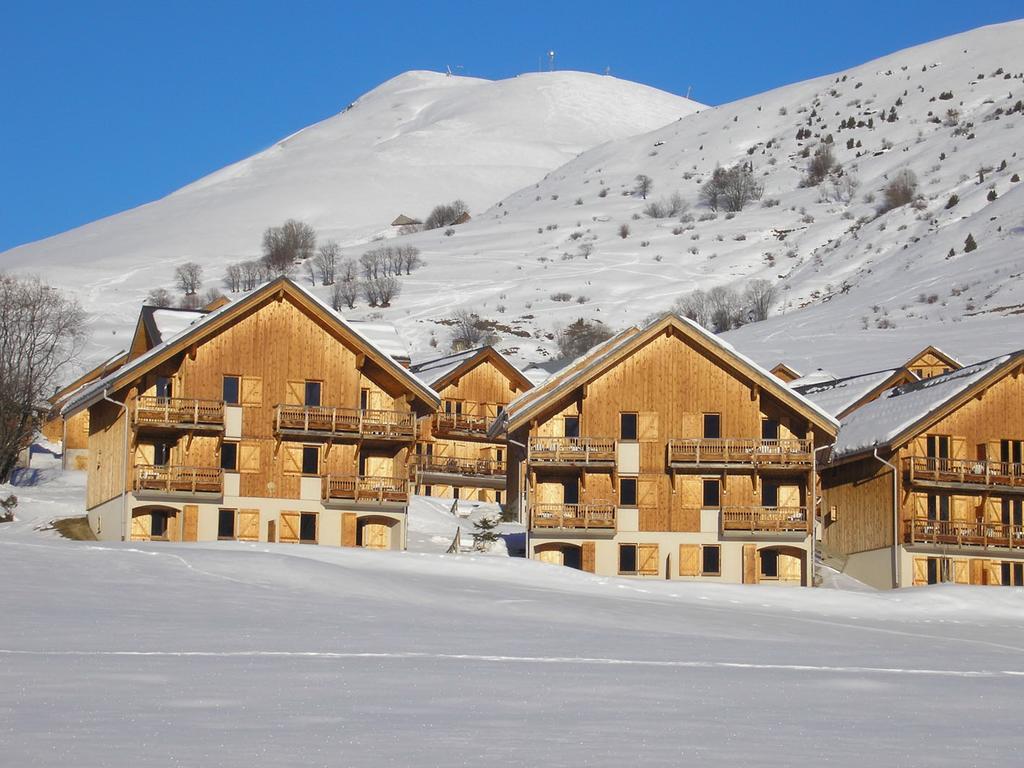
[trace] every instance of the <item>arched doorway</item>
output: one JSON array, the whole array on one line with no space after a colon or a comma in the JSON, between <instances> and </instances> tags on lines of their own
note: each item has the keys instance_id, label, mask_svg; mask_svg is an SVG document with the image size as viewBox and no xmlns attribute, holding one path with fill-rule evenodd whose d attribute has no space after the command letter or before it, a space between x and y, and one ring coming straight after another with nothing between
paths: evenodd
<instances>
[{"instance_id":1,"label":"arched doorway","mask_svg":"<svg viewBox=\"0 0 1024 768\"><path fill-rule=\"evenodd\" d=\"M396 538L393 534L397 521L391 518L380 516L368 516L359 518L357 522L356 541L357 546L373 549L387 550L395 548Z\"/></svg>"},{"instance_id":2,"label":"arched doorway","mask_svg":"<svg viewBox=\"0 0 1024 768\"><path fill-rule=\"evenodd\" d=\"M178 511L174 508L159 506L142 506L133 508L131 526L130 541L175 541L180 539L178 528Z\"/></svg>"},{"instance_id":3,"label":"arched doorway","mask_svg":"<svg viewBox=\"0 0 1024 768\"><path fill-rule=\"evenodd\" d=\"M550 564L559 565L582 570L582 548L576 545L561 543L548 543L534 546L534 559Z\"/></svg>"},{"instance_id":4,"label":"arched doorway","mask_svg":"<svg viewBox=\"0 0 1024 768\"><path fill-rule=\"evenodd\" d=\"M773 583L799 585L807 585L807 552L803 548L788 546L769 546L761 548L758 552L758 581L764 583Z\"/></svg>"}]
</instances>

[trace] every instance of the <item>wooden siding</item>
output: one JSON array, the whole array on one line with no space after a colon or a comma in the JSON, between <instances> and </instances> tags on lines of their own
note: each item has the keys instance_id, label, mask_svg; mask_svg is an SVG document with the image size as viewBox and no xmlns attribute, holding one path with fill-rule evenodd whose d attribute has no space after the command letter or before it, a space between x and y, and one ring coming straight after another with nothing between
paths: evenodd
<instances>
[{"instance_id":1,"label":"wooden siding","mask_svg":"<svg viewBox=\"0 0 1024 768\"><path fill-rule=\"evenodd\" d=\"M822 470L821 477L823 499L821 512L824 522L822 542L828 554L845 555L892 546L893 529L892 506L892 470L871 456L859 461ZM835 507L835 519L830 513Z\"/></svg>"}]
</instances>

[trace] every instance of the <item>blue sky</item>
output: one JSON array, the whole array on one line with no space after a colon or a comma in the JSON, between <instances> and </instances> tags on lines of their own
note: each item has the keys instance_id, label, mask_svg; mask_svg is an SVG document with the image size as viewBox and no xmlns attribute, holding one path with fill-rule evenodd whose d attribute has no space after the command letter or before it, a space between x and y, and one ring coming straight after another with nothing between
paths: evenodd
<instances>
[{"instance_id":1,"label":"blue sky","mask_svg":"<svg viewBox=\"0 0 1024 768\"><path fill-rule=\"evenodd\" d=\"M537 69L539 55L553 47L558 68L611 73L660 88L716 104L847 67L911 45L1024 14L1019 0L908 2L777 3L747 2L529 2L361 3L304 1L201 2L4 0L0 5L0 250L60 232L156 198L338 111L369 89L402 71L460 65L465 74L497 79Z\"/></svg>"}]
</instances>

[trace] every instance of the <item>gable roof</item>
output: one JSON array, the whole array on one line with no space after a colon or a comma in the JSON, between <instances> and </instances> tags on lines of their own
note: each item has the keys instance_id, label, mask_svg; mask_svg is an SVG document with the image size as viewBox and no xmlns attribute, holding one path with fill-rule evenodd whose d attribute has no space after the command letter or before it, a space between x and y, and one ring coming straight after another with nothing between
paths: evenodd
<instances>
[{"instance_id":1,"label":"gable roof","mask_svg":"<svg viewBox=\"0 0 1024 768\"><path fill-rule=\"evenodd\" d=\"M831 377L814 380L814 374L790 383L791 388L827 412L840 419L859 406L879 396L882 392L898 385L917 381L917 377L908 369L901 367L840 378ZM805 379L808 383L800 384Z\"/></svg>"},{"instance_id":2,"label":"gable roof","mask_svg":"<svg viewBox=\"0 0 1024 768\"><path fill-rule=\"evenodd\" d=\"M492 432L499 431L499 425L511 430L521 427L546 406L606 372L643 345L663 333L675 331L695 342L714 357L727 363L757 383L779 400L806 416L812 423L831 433L835 433L839 422L816 405L790 389L766 370L705 329L691 320L669 313L644 328L631 327L592 349L539 386L512 401L505 409L503 424L492 424Z\"/></svg>"},{"instance_id":3,"label":"gable roof","mask_svg":"<svg viewBox=\"0 0 1024 768\"><path fill-rule=\"evenodd\" d=\"M770 373L783 381L788 383L801 377L801 373L785 363L780 361L770 370Z\"/></svg>"},{"instance_id":4,"label":"gable roof","mask_svg":"<svg viewBox=\"0 0 1024 768\"><path fill-rule=\"evenodd\" d=\"M406 339L402 337L395 325L376 321L351 320L347 322L376 345L380 351L390 356L405 367L409 367L410 359L410 353Z\"/></svg>"},{"instance_id":5,"label":"gable roof","mask_svg":"<svg viewBox=\"0 0 1024 768\"><path fill-rule=\"evenodd\" d=\"M375 345L369 338L308 290L285 277L281 277L218 309L208 313L114 372L82 389L64 406L62 413L68 415L92 404L103 397L106 392L117 390L127 385L160 363L179 353L191 345L203 342L247 311L278 296L288 295L301 305L326 321L332 329L353 342L382 368L401 381L423 401L436 407L439 403L438 395L426 384Z\"/></svg>"},{"instance_id":6,"label":"gable roof","mask_svg":"<svg viewBox=\"0 0 1024 768\"><path fill-rule=\"evenodd\" d=\"M491 346L484 346L414 363L410 369L428 382L433 389L437 391L457 380L474 368L484 362L491 362L523 391L531 389L534 385L529 378L496 349Z\"/></svg>"},{"instance_id":7,"label":"gable roof","mask_svg":"<svg viewBox=\"0 0 1024 768\"><path fill-rule=\"evenodd\" d=\"M419 220L408 216L404 214L401 214L392 221L391 226L418 225L423 223Z\"/></svg>"},{"instance_id":8,"label":"gable roof","mask_svg":"<svg viewBox=\"0 0 1024 768\"><path fill-rule=\"evenodd\" d=\"M929 345L906 361L903 367L910 367L918 360L926 355L930 354L938 358L955 370L962 368L964 366L957 359L949 355L933 345Z\"/></svg>"},{"instance_id":9,"label":"gable roof","mask_svg":"<svg viewBox=\"0 0 1024 768\"><path fill-rule=\"evenodd\" d=\"M58 407L72 395L86 384L101 378L120 367L126 362L128 356L126 352L120 351L83 374L73 381L61 388L47 400L53 407Z\"/></svg>"},{"instance_id":10,"label":"gable roof","mask_svg":"<svg viewBox=\"0 0 1024 768\"><path fill-rule=\"evenodd\" d=\"M881 448L892 448L903 443L928 427L1010 372L1024 368L1024 350L985 361L945 374L899 386L885 393L877 399L850 413L842 422L837 440L833 448L831 460L843 460Z\"/></svg>"}]
</instances>

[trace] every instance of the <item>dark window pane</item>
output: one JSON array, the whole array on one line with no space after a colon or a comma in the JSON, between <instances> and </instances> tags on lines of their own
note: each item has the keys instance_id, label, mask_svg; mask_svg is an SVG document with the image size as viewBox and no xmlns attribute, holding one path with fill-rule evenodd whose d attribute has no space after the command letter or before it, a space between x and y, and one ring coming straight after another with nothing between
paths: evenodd
<instances>
[{"instance_id":1,"label":"dark window pane","mask_svg":"<svg viewBox=\"0 0 1024 768\"><path fill-rule=\"evenodd\" d=\"M172 397L172 392L171 381L168 377L164 377L157 377L156 384L156 396L158 397L167 398Z\"/></svg>"},{"instance_id":2,"label":"dark window pane","mask_svg":"<svg viewBox=\"0 0 1024 768\"><path fill-rule=\"evenodd\" d=\"M622 413L620 416L620 440L637 440L637 413Z\"/></svg>"},{"instance_id":3,"label":"dark window pane","mask_svg":"<svg viewBox=\"0 0 1024 768\"><path fill-rule=\"evenodd\" d=\"M316 515L303 513L300 517L300 540L304 542L316 542Z\"/></svg>"},{"instance_id":4,"label":"dark window pane","mask_svg":"<svg viewBox=\"0 0 1024 768\"><path fill-rule=\"evenodd\" d=\"M237 405L239 402L239 378L236 376L225 376L223 379L223 399L226 405Z\"/></svg>"},{"instance_id":5,"label":"dark window pane","mask_svg":"<svg viewBox=\"0 0 1024 768\"><path fill-rule=\"evenodd\" d=\"M636 560L637 554L635 545L620 545L619 550L619 571L623 573L634 573L636 570Z\"/></svg>"},{"instance_id":6,"label":"dark window pane","mask_svg":"<svg viewBox=\"0 0 1024 768\"><path fill-rule=\"evenodd\" d=\"M235 524L235 515L234 510L226 509L219 510L218 525L218 538L234 538L235 534L234 528Z\"/></svg>"},{"instance_id":7,"label":"dark window pane","mask_svg":"<svg viewBox=\"0 0 1024 768\"><path fill-rule=\"evenodd\" d=\"M761 436L762 440L775 440L779 439L779 422L774 419L762 419L762 432Z\"/></svg>"},{"instance_id":8,"label":"dark window pane","mask_svg":"<svg viewBox=\"0 0 1024 768\"><path fill-rule=\"evenodd\" d=\"M563 503L568 504L579 504L579 487L576 479L563 481Z\"/></svg>"},{"instance_id":9,"label":"dark window pane","mask_svg":"<svg viewBox=\"0 0 1024 768\"><path fill-rule=\"evenodd\" d=\"M304 404L307 406L321 406L321 382L306 381L305 384L305 399Z\"/></svg>"},{"instance_id":10,"label":"dark window pane","mask_svg":"<svg viewBox=\"0 0 1024 768\"><path fill-rule=\"evenodd\" d=\"M226 442L221 445L221 468L230 471L237 471L237 451L238 447L237 443L230 443Z\"/></svg>"},{"instance_id":11,"label":"dark window pane","mask_svg":"<svg viewBox=\"0 0 1024 768\"><path fill-rule=\"evenodd\" d=\"M562 549L563 559L563 565L570 568L582 570L582 551L580 547L571 546L567 546Z\"/></svg>"},{"instance_id":12,"label":"dark window pane","mask_svg":"<svg viewBox=\"0 0 1024 768\"><path fill-rule=\"evenodd\" d=\"M720 548L717 546L711 546L707 545L702 548L702 573L711 575L720 573Z\"/></svg>"},{"instance_id":13,"label":"dark window pane","mask_svg":"<svg viewBox=\"0 0 1024 768\"><path fill-rule=\"evenodd\" d=\"M707 439L719 439L721 436L721 427L720 425L721 419L719 414L704 414L703 419L703 437Z\"/></svg>"},{"instance_id":14,"label":"dark window pane","mask_svg":"<svg viewBox=\"0 0 1024 768\"><path fill-rule=\"evenodd\" d=\"M761 502L763 506L772 507L778 506L778 485L775 483L765 483L762 487L762 497Z\"/></svg>"},{"instance_id":15,"label":"dark window pane","mask_svg":"<svg viewBox=\"0 0 1024 768\"><path fill-rule=\"evenodd\" d=\"M761 576L765 578L778 578L778 553L772 550L762 550L760 554L761 570Z\"/></svg>"},{"instance_id":16,"label":"dark window pane","mask_svg":"<svg viewBox=\"0 0 1024 768\"><path fill-rule=\"evenodd\" d=\"M927 584L937 584L939 580L938 567L938 561L934 558L928 558L927 563Z\"/></svg>"},{"instance_id":17,"label":"dark window pane","mask_svg":"<svg viewBox=\"0 0 1024 768\"><path fill-rule=\"evenodd\" d=\"M317 447L313 446L304 446L302 456L302 473L308 475L315 475L319 474L319 451Z\"/></svg>"},{"instance_id":18,"label":"dark window pane","mask_svg":"<svg viewBox=\"0 0 1024 768\"><path fill-rule=\"evenodd\" d=\"M154 446L154 466L165 466L169 463L170 453L170 444L166 443L156 443Z\"/></svg>"},{"instance_id":19,"label":"dark window pane","mask_svg":"<svg viewBox=\"0 0 1024 768\"><path fill-rule=\"evenodd\" d=\"M151 537L165 537L167 530L167 513L159 511L153 511L151 514Z\"/></svg>"},{"instance_id":20,"label":"dark window pane","mask_svg":"<svg viewBox=\"0 0 1024 768\"><path fill-rule=\"evenodd\" d=\"M1005 561L1001 563L1001 580L1000 582L1002 586L1011 586L1012 582L1011 563ZM933 583L930 580L929 583Z\"/></svg>"},{"instance_id":21,"label":"dark window pane","mask_svg":"<svg viewBox=\"0 0 1024 768\"><path fill-rule=\"evenodd\" d=\"M579 437L579 418L575 416L564 417L564 437Z\"/></svg>"},{"instance_id":22,"label":"dark window pane","mask_svg":"<svg viewBox=\"0 0 1024 768\"><path fill-rule=\"evenodd\" d=\"M635 506L637 502L637 480L634 478L621 478L619 487L620 493L619 502L620 506Z\"/></svg>"},{"instance_id":23,"label":"dark window pane","mask_svg":"<svg viewBox=\"0 0 1024 768\"><path fill-rule=\"evenodd\" d=\"M1013 584L1020 587L1024 581L1024 563L1013 563Z\"/></svg>"},{"instance_id":24,"label":"dark window pane","mask_svg":"<svg viewBox=\"0 0 1024 768\"><path fill-rule=\"evenodd\" d=\"M702 484L703 496L703 508L711 508L720 506L720 484L718 479L704 479Z\"/></svg>"}]
</instances>

